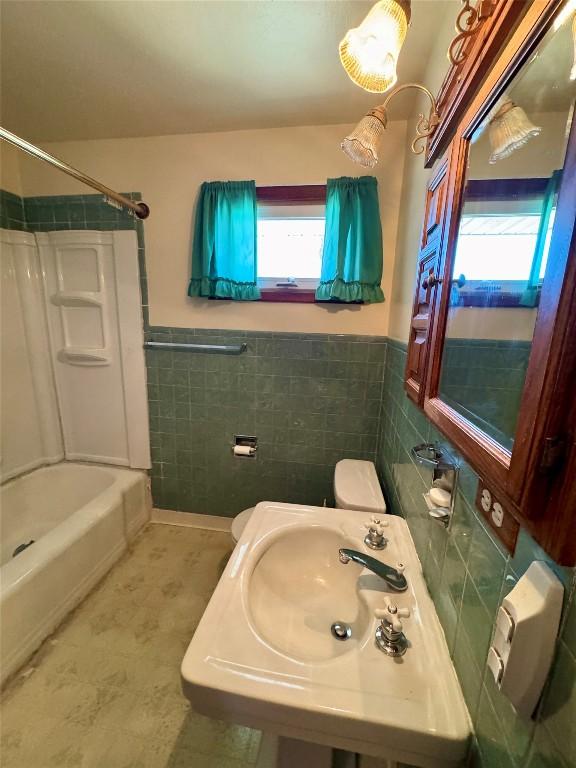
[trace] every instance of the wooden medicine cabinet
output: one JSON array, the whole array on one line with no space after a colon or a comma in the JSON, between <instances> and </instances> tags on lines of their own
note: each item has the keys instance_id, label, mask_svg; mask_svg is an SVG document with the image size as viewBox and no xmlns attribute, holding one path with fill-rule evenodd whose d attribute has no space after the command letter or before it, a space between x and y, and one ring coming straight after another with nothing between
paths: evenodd
<instances>
[{"instance_id":1,"label":"wooden medicine cabinet","mask_svg":"<svg viewBox=\"0 0 576 768\"><path fill-rule=\"evenodd\" d=\"M574 64L572 21L574 13L565 2L535 0L518 23L501 15L498 22L509 27L508 43L487 67L483 84L465 100L468 107L455 127L443 159L437 161L427 188L405 380L407 394L464 456L481 478L478 506L507 546L513 548L512 523L524 525L552 558L567 566L576 563L576 128L574 118L576 83L570 76Z\"/></svg>"}]
</instances>

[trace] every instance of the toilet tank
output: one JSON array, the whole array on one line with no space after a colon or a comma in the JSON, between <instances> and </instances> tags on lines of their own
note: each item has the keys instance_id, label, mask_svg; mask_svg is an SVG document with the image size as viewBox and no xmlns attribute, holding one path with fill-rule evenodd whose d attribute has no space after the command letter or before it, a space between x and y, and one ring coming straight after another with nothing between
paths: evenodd
<instances>
[{"instance_id":1,"label":"toilet tank","mask_svg":"<svg viewBox=\"0 0 576 768\"><path fill-rule=\"evenodd\" d=\"M336 507L374 513L386 513L386 504L379 483L374 464L368 461L348 459L343 459L336 464L334 478L334 492Z\"/></svg>"}]
</instances>

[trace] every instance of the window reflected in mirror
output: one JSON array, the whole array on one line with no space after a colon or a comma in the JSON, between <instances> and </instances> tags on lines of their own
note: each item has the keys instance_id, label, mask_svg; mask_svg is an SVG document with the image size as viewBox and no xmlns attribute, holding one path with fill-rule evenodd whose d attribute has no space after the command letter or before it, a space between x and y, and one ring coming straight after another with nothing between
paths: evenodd
<instances>
[{"instance_id":1,"label":"window reflected in mirror","mask_svg":"<svg viewBox=\"0 0 576 768\"><path fill-rule=\"evenodd\" d=\"M573 116L576 84L570 77L572 62L572 37L570 23L565 23L557 30L551 30L534 55L487 114L470 141L466 180L450 287L449 310L443 353L439 397L508 450L512 449L542 288L553 257L553 237L556 203L562 179L562 169Z\"/></svg>"}]
</instances>

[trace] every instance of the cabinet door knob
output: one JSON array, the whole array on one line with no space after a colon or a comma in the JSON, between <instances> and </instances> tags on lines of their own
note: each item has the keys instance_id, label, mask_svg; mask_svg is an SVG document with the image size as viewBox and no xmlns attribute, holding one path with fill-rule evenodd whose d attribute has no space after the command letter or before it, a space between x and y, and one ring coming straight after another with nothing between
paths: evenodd
<instances>
[{"instance_id":1,"label":"cabinet door knob","mask_svg":"<svg viewBox=\"0 0 576 768\"><path fill-rule=\"evenodd\" d=\"M441 278L437 278L433 273L426 277L422 283L422 287L425 291L426 289L435 287L436 285L440 285L444 280Z\"/></svg>"}]
</instances>

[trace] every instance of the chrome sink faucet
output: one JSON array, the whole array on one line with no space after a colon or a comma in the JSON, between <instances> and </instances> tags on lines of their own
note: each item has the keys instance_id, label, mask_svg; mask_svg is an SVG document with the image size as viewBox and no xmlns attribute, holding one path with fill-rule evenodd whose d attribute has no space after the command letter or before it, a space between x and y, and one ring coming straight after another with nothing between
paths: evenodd
<instances>
[{"instance_id":1,"label":"chrome sink faucet","mask_svg":"<svg viewBox=\"0 0 576 768\"><path fill-rule=\"evenodd\" d=\"M397 569L387 565L376 559L368 555L352 549L344 548L339 549L339 558L341 563L346 564L352 560L366 568L384 580L384 581L393 591L402 592L406 590L408 585L406 579L403 574L403 565Z\"/></svg>"}]
</instances>

